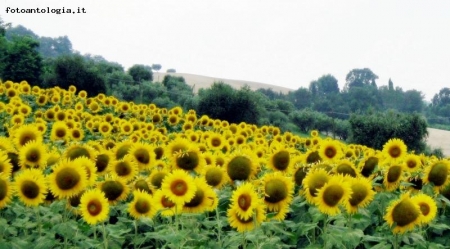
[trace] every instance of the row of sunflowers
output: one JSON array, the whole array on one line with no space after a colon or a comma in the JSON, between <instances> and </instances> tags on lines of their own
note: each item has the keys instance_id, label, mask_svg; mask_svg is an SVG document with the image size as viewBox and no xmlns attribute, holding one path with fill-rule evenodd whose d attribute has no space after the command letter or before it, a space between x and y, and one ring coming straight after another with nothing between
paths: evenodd
<instances>
[{"instance_id":1,"label":"row of sunflowers","mask_svg":"<svg viewBox=\"0 0 450 249\"><path fill-rule=\"evenodd\" d=\"M388 141L381 151L320 136L316 130L302 137L272 126L258 126L245 123L236 124L203 116L199 117L194 110L184 111L181 107L159 108L153 104L137 104L101 94L91 97L84 91L71 86L66 90L58 87L47 89L31 86L25 81L18 83L7 81L0 84L0 184L0 224L13 227L16 219L26 219L36 225L10 230L4 229L0 239L0 245L22 247L7 236L20 237L29 236L28 243L51 243L41 238L46 236L60 238L51 245L63 247L83 247L82 241L91 240L94 247L100 243L105 247L188 247L197 248L213 246L230 247L317 247L321 248L407 246L429 248L440 248L450 241L441 238L450 228L446 224L449 219L445 213L450 197L449 176L450 160L409 153L403 141L394 138ZM80 240L47 228L45 217L60 215L60 220L47 221L72 224L72 230L84 233ZM183 234L183 238L175 239L159 233L165 229L170 233ZM193 239L189 229L195 229L205 236ZM352 238L344 242L335 237L347 235ZM119 225L123 232L116 236L114 227Z\"/></svg>"}]
</instances>

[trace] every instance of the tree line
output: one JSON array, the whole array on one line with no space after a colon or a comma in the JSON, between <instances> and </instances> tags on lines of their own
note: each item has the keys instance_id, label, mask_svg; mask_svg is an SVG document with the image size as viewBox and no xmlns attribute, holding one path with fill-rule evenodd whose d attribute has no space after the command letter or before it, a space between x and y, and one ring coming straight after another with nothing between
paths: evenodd
<instances>
[{"instance_id":1,"label":"tree line","mask_svg":"<svg viewBox=\"0 0 450 249\"><path fill-rule=\"evenodd\" d=\"M405 127L411 124L418 129L416 142L410 144L411 148L417 151L423 151L425 147L423 140L426 134L427 123L424 116L445 125L450 124L448 120L435 118L441 116L450 117L450 88L444 88L435 95L431 103L425 103L423 94L415 89L405 91L390 80L386 86L377 86L378 76L368 68L353 69L347 74L344 88L340 89L336 78L330 74L324 75L311 82L308 87L301 87L286 94L268 89L250 90L248 86L236 89L221 82L215 82L209 89L200 89L196 95L192 86L187 85L183 77L167 75L161 80L153 80L153 72L161 69L161 64L143 65L134 65L125 71L121 64L109 61L98 55L82 55L72 49L72 45L67 36L55 38L40 37L22 26L12 27L0 20L0 60L0 79L17 81L26 80L32 85L47 87L57 86L65 88L72 84L94 96L99 93L113 95L122 100L140 103L154 103L159 106L170 108L178 105L186 110L195 109L200 115L206 114L213 118L217 118L237 123L244 122L279 126L283 131L306 132L315 129L350 142L356 142L376 148L389 136L398 135L402 133L392 131L403 125ZM385 133L385 137L375 141L360 141L363 135L357 132L358 127L375 127L382 124L374 122L381 120L372 116L383 116L386 125L403 122ZM368 120L372 120L372 124L361 124Z\"/></svg>"}]
</instances>

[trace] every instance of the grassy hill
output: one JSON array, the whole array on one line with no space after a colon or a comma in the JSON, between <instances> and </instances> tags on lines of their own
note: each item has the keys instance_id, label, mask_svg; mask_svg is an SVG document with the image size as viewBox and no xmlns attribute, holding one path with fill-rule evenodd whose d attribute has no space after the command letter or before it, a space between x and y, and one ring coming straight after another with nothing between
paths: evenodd
<instances>
[{"instance_id":1,"label":"grassy hill","mask_svg":"<svg viewBox=\"0 0 450 249\"><path fill-rule=\"evenodd\" d=\"M248 85L252 90L256 90L262 88L270 88L276 92L281 92L285 94L291 91L296 90L283 87L262 83L241 80L237 80L220 78L204 76L192 74L184 73L161 73L153 72L153 81L162 81L167 74L178 77L183 77L188 85L193 86L196 93L200 88L208 88L215 82L221 81L228 84L234 88L239 89L244 85Z\"/></svg>"}]
</instances>

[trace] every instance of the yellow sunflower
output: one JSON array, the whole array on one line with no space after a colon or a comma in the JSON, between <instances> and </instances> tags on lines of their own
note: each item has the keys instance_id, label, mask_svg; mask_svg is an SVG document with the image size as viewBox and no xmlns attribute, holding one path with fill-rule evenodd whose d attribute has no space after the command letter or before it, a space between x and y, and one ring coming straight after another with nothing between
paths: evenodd
<instances>
[{"instance_id":1,"label":"yellow sunflower","mask_svg":"<svg viewBox=\"0 0 450 249\"><path fill-rule=\"evenodd\" d=\"M214 150L221 150L225 143L225 139L221 134L217 133L211 132L206 141L209 149Z\"/></svg>"},{"instance_id":2,"label":"yellow sunflower","mask_svg":"<svg viewBox=\"0 0 450 249\"><path fill-rule=\"evenodd\" d=\"M393 233L403 233L414 228L415 226L420 224L421 220L422 213L418 204L416 203L410 198L409 193L404 193L399 199L394 201L387 207L386 212L384 219L390 227L396 226L393 229Z\"/></svg>"},{"instance_id":3,"label":"yellow sunflower","mask_svg":"<svg viewBox=\"0 0 450 249\"><path fill-rule=\"evenodd\" d=\"M238 216L244 219L248 219L253 216L254 212L258 205L260 205L264 202L258 197L256 190L252 184L247 182L239 186L233 193L231 197L231 204L235 206L235 212L237 212Z\"/></svg>"},{"instance_id":4,"label":"yellow sunflower","mask_svg":"<svg viewBox=\"0 0 450 249\"><path fill-rule=\"evenodd\" d=\"M77 158L81 157L85 157L95 162L97 154L95 150L90 146L86 144L82 143L75 143L71 145L64 151L63 157L71 160L75 160Z\"/></svg>"},{"instance_id":5,"label":"yellow sunflower","mask_svg":"<svg viewBox=\"0 0 450 249\"><path fill-rule=\"evenodd\" d=\"M7 153L3 151L0 150L0 174L1 174L6 177L10 177L12 172L13 166L11 163Z\"/></svg>"},{"instance_id":6,"label":"yellow sunflower","mask_svg":"<svg viewBox=\"0 0 450 249\"><path fill-rule=\"evenodd\" d=\"M118 177L114 176L107 176L103 181L98 184L98 188L104 193L105 193L105 196L110 204L115 204L120 201L124 200L128 197L129 191L129 187L124 180Z\"/></svg>"},{"instance_id":7,"label":"yellow sunflower","mask_svg":"<svg viewBox=\"0 0 450 249\"><path fill-rule=\"evenodd\" d=\"M238 232L243 232L252 230L257 226L261 224L266 218L266 215L264 205L260 202L259 202L254 209L253 213L255 213L251 216L246 218L243 218L240 214L240 209L236 204L231 206L227 211L227 215L228 221L231 227L235 228Z\"/></svg>"},{"instance_id":8,"label":"yellow sunflower","mask_svg":"<svg viewBox=\"0 0 450 249\"><path fill-rule=\"evenodd\" d=\"M341 146L339 142L335 140L322 140L319 145L319 149L318 150L320 158L324 161L335 161L341 159L344 155Z\"/></svg>"},{"instance_id":9,"label":"yellow sunflower","mask_svg":"<svg viewBox=\"0 0 450 249\"><path fill-rule=\"evenodd\" d=\"M392 164L394 165L389 165L385 170L383 183L385 187L388 191L392 191L398 188L400 182L404 179L403 175L405 171L404 166L403 164Z\"/></svg>"},{"instance_id":10,"label":"yellow sunflower","mask_svg":"<svg viewBox=\"0 0 450 249\"><path fill-rule=\"evenodd\" d=\"M191 145L190 145L188 149L181 151L175 152L172 156L172 165L174 169L180 169L188 171L192 171L201 172L204 167L205 167L206 163L202 153L201 152L198 147L193 144Z\"/></svg>"},{"instance_id":11,"label":"yellow sunflower","mask_svg":"<svg viewBox=\"0 0 450 249\"><path fill-rule=\"evenodd\" d=\"M2 151L6 153L9 152L14 152L15 150L14 146L10 138L5 137L1 136L0 137L0 151Z\"/></svg>"},{"instance_id":12,"label":"yellow sunflower","mask_svg":"<svg viewBox=\"0 0 450 249\"><path fill-rule=\"evenodd\" d=\"M218 203L218 198L216 193L206 182L205 178L195 178L194 183L196 186L196 191L194 197L189 201L185 203L183 207L183 211L189 213L200 213L206 211L213 211L217 207Z\"/></svg>"},{"instance_id":13,"label":"yellow sunflower","mask_svg":"<svg viewBox=\"0 0 450 249\"><path fill-rule=\"evenodd\" d=\"M96 171L98 175L103 175L109 172L111 166L109 165L113 165L115 161L113 153L111 151L102 149L102 150L99 151L96 157L95 163Z\"/></svg>"},{"instance_id":14,"label":"yellow sunflower","mask_svg":"<svg viewBox=\"0 0 450 249\"><path fill-rule=\"evenodd\" d=\"M61 198L69 198L79 193L86 188L87 184L87 175L85 167L81 167L73 161L67 160L62 160L57 165L52 168L53 172L48 176L49 187L54 196Z\"/></svg>"},{"instance_id":15,"label":"yellow sunflower","mask_svg":"<svg viewBox=\"0 0 450 249\"><path fill-rule=\"evenodd\" d=\"M37 206L44 202L47 191L47 186L45 177L40 169L27 169L20 172L15 178L13 186L21 202L22 202L27 206Z\"/></svg>"},{"instance_id":16,"label":"yellow sunflower","mask_svg":"<svg viewBox=\"0 0 450 249\"><path fill-rule=\"evenodd\" d=\"M352 192L351 196L348 200L348 206L346 204L347 212L352 213L356 213L358 210L358 208L363 208L370 204L374 198L375 192L373 189L371 181L369 179L362 177L352 178L348 179Z\"/></svg>"},{"instance_id":17,"label":"yellow sunflower","mask_svg":"<svg viewBox=\"0 0 450 249\"><path fill-rule=\"evenodd\" d=\"M134 180L132 184L133 190L137 190L147 192L145 193L151 194L153 193L151 189L151 184L148 178L147 177L139 176Z\"/></svg>"},{"instance_id":18,"label":"yellow sunflower","mask_svg":"<svg viewBox=\"0 0 450 249\"><path fill-rule=\"evenodd\" d=\"M341 174L345 176L350 176L355 178L359 175L354 163L347 159L342 159L337 161L335 166L334 168L334 172L337 174Z\"/></svg>"},{"instance_id":19,"label":"yellow sunflower","mask_svg":"<svg viewBox=\"0 0 450 249\"><path fill-rule=\"evenodd\" d=\"M4 173L0 173L0 209L1 209L7 206L11 200L11 198L13 194L13 189L11 184L9 180L9 176L5 175Z\"/></svg>"},{"instance_id":20,"label":"yellow sunflower","mask_svg":"<svg viewBox=\"0 0 450 249\"><path fill-rule=\"evenodd\" d=\"M149 176L149 180L151 184L151 189L154 191L158 190L156 189L161 189L162 183L164 179L169 173L167 170L163 169L154 169Z\"/></svg>"},{"instance_id":21,"label":"yellow sunflower","mask_svg":"<svg viewBox=\"0 0 450 249\"><path fill-rule=\"evenodd\" d=\"M450 174L450 162L446 160L439 160L427 166L424 171L424 176L423 181L425 184L429 183L433 184L435 190L439 190L445 187L449 183L449 179L448 175Z\"/></svg>"},{"instance_id":22,"label":"yellow sunflower","mask_svg":"<svg viewBox=\"0 0 450 249\"><path fill-rule=\"evenodd\" d=\"M126 140L118 143L114 146L113 151L114 155L117 160L122 159L125 155L129 154L130 149L131 149L134 144L131 140Z\"/></svg>"},{"instance_id":23,"label":"yellow sunflower","mask_svg":"<svg viewBox=\"0 0 450 249\"><path fill-rule=\"evenodd\" d=\"M111 165L111 173L116 176L121 178L127 182L130 182L134 180L138 173L138 165L134 159L130 154L129 154L119 160L117 160L112 164Z\"/></svg>"},{"instance_id":24,"label":"yellow sunflower","mask_svg":"<svg viewBox=\"0 0 450 249\"><path fill-rule=\"evenodd\" d=\"M228 175L226 173L224 169L224 168L216 166L217 165L208 165L210 166L206 166L202 172L202 174L206 181L208 185L217 189L219 189L225 184L229 181Z\"/></svg>"},{"instance_id":25,"label":"yellow sunflower","mask_svg":"<svg viewBox=\"0 0 450 249\"><path fill-rule=\"evenodd\" d=\"M275 171L280 171L287 174L291 173L291 172L293 168L293 159L292 161L291 151L283 146L276 149L271 153L268 156L268 166Z\"/></svg>"},{"instance_id":26,"label":"yellow sunflower","mask_svg":"<svg viewBox=\"0 0 450 249\"><path fill-rule=\"evenodd\" d=\"M96 183L98 175L97 174L97 170L96 165L93 161L88 158L84 156L80 156L82 157L77 157L77 158L73 160L73 163L77 165L77 167L82 168L84 168L86 172L87 180L86 186L92 186Z\"/></svg>"},{"instance_id":27,"label":"yellow sunflower","mask_svg":"<svg viewBox=\"0 0 450 249\"><path fill-rule=\"evenodd\" d=\"M407 154L404 159L407 171L414 172L418 170L422 167L422 163L419 156L414 154Z\"/></svg>"},{"instance_id":28,"label":"yellow sunflower","mask_svg":"<svg viewBox=\"0 0 450 249\"><path fill-rule=\"evenodd\" d=\"M56 141L60 140L65 141L68 139L69 133L69 129L64 121L57 121L53 123L51 131L50 138L52 141Z\"/></svg>"},{"instance_id":29,"label":"yellow sunflower","mask_svg":"<svg viewBox=\"0 0 450 249\"><path fill-rule=\"evenodd\" d=\"M35 125L33 125L27 124L29 125L24 125L14 130L12 135L15 146L19 149L29 142L34 140L38 142L38 143L42 143L43 141L43 137L41 133Z\"/></svg>"},{"instance_id":30,"label":"yellow sunflower","mask_svg":"<svg viewBox=\"0 0 450 249\"><path fill-rule=\"evenodd\" d=\"M286 212L288 212L289 206L292 201L292 197L294 189L294 184L291 178L285 176L280 172L275 172L266 174L263 179L264 189L264 201L268 211L273 211L278 212L277 219L280 220L284 220Z\"/></svg>"},{"instance_id":31,"label":"yellow sunflower","mask_svg":"<svg viewBox=\"0 0 450 249\"><path fill-rule=\"evenodd\" d=\"M351 187L349 183L345 181L343 175L333 175L327 183L323 187L318 190L316 200L315 202L322 213L330 215L335 215L340 213L340 208L338 207L342 204L345 208L348 204L348 201L351 197L353 192Z\"/></svg>"},{"instance_id":32,"label":"yellow sunflower","mask_svg":"<svg viewBox=\"0 0 450 249\"><path fill-rule=\"evenodd\" d=\"M44 169L47 165L48 154L46 146L44 143L36 141L37 140L32 140L19 149L19 163L22 168L28 167L35 168Z\"/></svg>"},{"instance_id":33,"label":"yellow sunflower","mask_svg":"<svg viewBox=\"0 0 450 249\"><path fill-rule=\"evenodd\" d=\"M164 192L168 199L177 205L182 207L186 203L192 200L195 194L196 190L196 186L193 179L186 171L182 170L174 170L170 173L163 179L161 188Z\"/></svg>"},{"instance_id":34,"label":"yellow sunflower","mask_svg":"<svg viewBox=\"0 0 450 249\"><path fill-rule=\"evenodd\" d=\"M379 159L377 156L371 155L373 156L369 156L360 161L359 166L361 175L367 178L370 177L375 170L378 165L379 161Z\"/></svg>"},{"instance_id":35,"label":"yellow sunflower","mask_svg":"<svg viewBox=\"0 0 450 249\"><path fill-rule=\"evenodd\" d=\"M153 163L155 162L156 158L155 149L151 145L143 143L134 143L131 147L129 151L129 155L134 158L135 162L137 163L140 170L146 169L150 169Z\"/></svg>"},{"instance_id":36,"label":"yellow sunflower","mask_svg":"<svg viewBox=\"0 0 450 249\"><path fill-rule=\"evenodd\" d=\"M407 151L407 147L406 144L400 139L394 138L392 139L391 139L383 145L383 148L382 153L386 156L388 160L393 161L391 160L396 161L401 159L406 155Z\"/></svg>"},{"instance_id":37,"label":"yellow sunflower","mask_svg":"<svg viewBox=\"0 0 450 249\"><path fill-rule=\"evenodd\" d=\"M328 173L327 171L322 168L313 168L308 171L308 172L303 180L303 185L302 185L304 192L304 194L306 198L309 203L315 203L315 197L317 197L318 190L319 190L328 182L331 177Z\"/></svg>"},{"instance_id":38,"label":"yellow sunflower","mask_svg":"<svg viewBox=\"0 0 450 249\"><path fill-rule=\"evenodd\" d=\"M152 199L152 196L146 192L138 190L134 190L136 191L133 191L133 200L129 203L128 208L128 212L133 218L138 219L145 217L151 218L156 214L157 210Z\"/></svg>"},{"instance_id":39,"label":"yellow sunflower","mask_svg":"<svg viewBox=\"0 0 450 249\"><path fill-rule=\"evenodd\" d=\"M224 166L231 181L237 180L242 181L253 179L255 176L260 165L257 165L258 159L254 152L248 149L244 149L242 150L238 150L232 153L227 159Z\"/></svg>"},{"instance_id":40,"label":"yellow sunflower","mask_svg":"<svg viewBox=\"0 0 450 249\"><path fill-rule=\"evenodd\" d=\"M420 222L423 224L427 224L429 223L436 217L437 213L437 205L434 199L426 194L421 193L412 197L411 196L411 200L418 205L422 214Z\"/></svg>"},{"instance_id":41,"label":"yellow sunflower","mask_svg":"<svg viewBox=\"0 0 450 249\"><path fill-rule=\"evenodd\" d=\"M177 207L175 203L170 200L163 190L159 189L154 193L153 198L153 205L158 212L163 216L174 216L176 213L181 211L181 207Z\"/></svg>"},{"instance_id":42,"label":"yellow sunflower","mask_svg":"<svg viewBox=\"0 0 450 249\"><path fill-rule=\"evenodd\" d=\"M81 197L79 207L81 214L83 218L88 224L93 225L104 221L108 218L109 212L110 207L109 206L108 200L105 196L105 194L98 189L92 189L86 191Z\"/></svg>"}]
</instances>

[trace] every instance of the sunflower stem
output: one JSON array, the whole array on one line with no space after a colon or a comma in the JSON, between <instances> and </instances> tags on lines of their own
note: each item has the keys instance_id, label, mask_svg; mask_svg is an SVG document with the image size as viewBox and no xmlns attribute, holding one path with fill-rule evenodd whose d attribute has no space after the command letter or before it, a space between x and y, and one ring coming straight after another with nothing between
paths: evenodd
<instances>
[{"instance_id":1,"label":"sunflower stem","mask_svg":"<svg viewBox=\"0 0 450 249\"><path fill-rule=\"evenodd\" d=\"M107 249L108 249L108 242L107 238L106 229L105 223L102 223L103 229L103 236L104 248Z\"/></svg>"},{"instance_id":2,"label":"sunflower stem","mask_svg":"<svg viewBox=\"0 0 450 249\"><path fill-rule=\"evenodd\" d=\"M216 218L217 222L218 234L217 232L218 238L219 248L222 247L221 236L221 229L220 216L219 211L217 206L216 209Z\"/></svg>"},{"instance_id":3,"label":"sunflower stem","mask_svg":"<svg viewBox=\"0 0 450 249\"><path fill-rule=\"evenodd\" d=\"M42 231L41 217L40 214L39 210L39 206L36 206L35 210L36 212L38 227L39 237L41 237Z\"/></svg>"},{"instance_id":4,"label":"sunflower stem","mask_svg":"<svg viewBox=\"0 0 450 249\"><path fill-rule=\"evenodd\" d=\"M243 249L246 249L246 243L245 232L246 231L242 232L242 236L243 234L242 239L243 239L242 243Z\"/></svg>"},{"instance_id":5,"label":"sunflower stem","mask_svg":"<svg viewBox=\"0 0 450 249\"><path fill-rule=\"evenodd\" d=\"M93 231L94 239L97 240L97 236L96 229L97 226L95 224L93 227L92 225Z\"/></svg>"}]
</instances>

